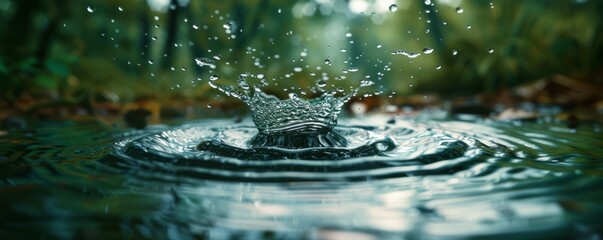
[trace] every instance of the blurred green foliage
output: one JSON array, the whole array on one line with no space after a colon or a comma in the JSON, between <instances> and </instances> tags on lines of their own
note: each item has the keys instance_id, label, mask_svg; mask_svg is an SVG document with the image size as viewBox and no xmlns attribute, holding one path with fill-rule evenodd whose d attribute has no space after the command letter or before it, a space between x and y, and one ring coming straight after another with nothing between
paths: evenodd
<instances>
[{"instance_id":1,"label":"blurred green foliage","mask_svg":"<svg viewBox=\"0 0 603 240\"><path fill-rule=\"evenodd\" d=\"M376 82L374 90L403 93L436 93L444 95L458 95L509 88L522 83L557 73L597 84L603 83L601 58L603 54L602 19L603 1L575 0L483 1L479 0L433 1L435 5L425 5L424 0L398 1L398 11L390 12L381 0L333 0L299 1L257 0L244 1L110 0L106 1L44 0L0 0L0 36L2 40L0 56L0 93L3 100L16 101L24 94L44 94L62 98L78 93L113 92L126 100L149 95L161 98L176 94L196 99L221 98L207 83L210 72L221 75L221 85L234 84L240 73L264 74L267 79L275 78L266 91L284 93L283 89L293 86L311 86L322 72L341 81L332 81L336 87L355 85L367 76ZM421 52L423 48L433 48L435 53L413 59L389 53L398 50ZM215 70L196 66L194 59L201 57L211 58L217 55L221 57ZM351 66L360 70L353 74L341 72ZM332 65L324 65L325 58L331 59ZM294 67L303 67L301 74L294 71ZM457 13L455 7L463 7L463 13Z\"/></svg>"}]
</instances>

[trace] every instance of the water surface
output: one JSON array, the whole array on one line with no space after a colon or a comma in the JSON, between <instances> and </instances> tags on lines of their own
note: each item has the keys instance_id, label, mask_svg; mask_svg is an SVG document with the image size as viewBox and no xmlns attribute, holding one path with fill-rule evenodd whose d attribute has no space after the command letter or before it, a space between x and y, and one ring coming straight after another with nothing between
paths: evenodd
<instances>
[{"instance_id":1,"label":"water surface","mask_svg":"<svg viewBox=\"0 0 603 240\"><path fill-rule=\"evenodd\" d=\"M302 238L363 238L422 239L486 237L553 238L594 239L603 229L601 222L603 191L603 146L601 129L598 124L583 124L579 129L570 129L559 123L503 122L466 122L447 120L396 120L377 116L368 118L340 119L335 131L349 140L347 147L315 149L312 154L274 154L275 149L256 150L246 142L258 133L250 119L237 124L231 119L202 120L192 123L154 126L142 131L125 130L93 123L41 123L35 129L11 133L0 138L0 235L12 237L89 238L163 238L178 239L201 238L289 239ZM199 151L199 143L213 140L213 148ZM364 147L363 154L354 155L352 150ZM383 142L386 137L394 143L392 147Z\"/></svg>"}]
</instances>

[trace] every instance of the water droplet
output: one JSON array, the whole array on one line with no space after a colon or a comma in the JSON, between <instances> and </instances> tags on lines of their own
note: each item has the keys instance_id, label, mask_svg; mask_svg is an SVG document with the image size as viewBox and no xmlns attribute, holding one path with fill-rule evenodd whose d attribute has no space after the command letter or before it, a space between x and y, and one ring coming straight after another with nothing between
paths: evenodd
<instances>
[{"instance_id":1,"label":"water droplet","mask_svg":"<svg viewBox=\"0 0 603 240\"><path fill-rule=\"evenodd\" d=\"M216 74L212 75L209 77L210 82L211 81L215 81L219 80L219 76Z\"/></svg>"},{"instance_id":2,"label":"water droplet","mask_svg":"<svg viewBox=\"0 0 603 240\"><path fill-rule=\"evenodd\" d=\"M196 64L200 66L200 67L207 66L208 66L213 69L216 67L215 64L216 63L212 60L207 58L196 58L195 60Z\"/></svg>"},{"instance_id":3,"label":"water droplet","mask_svg":"<svg viewBox=\"0 0 603 240\"><path fill-rule=\"evenodd\" d=\"M424 48L423 51L424 54L429 54L433 53L434 49L428 48Z\"/></svg>"},{"instance_id":4,"label":"water droplet","mask_svg":"<svg viewBox=\"0 0 603 240\"><path fill-rule=\"evenodd\" d=\"M458 52L457 50L453 50L452 53L453 56L455 56L459 53Z\"/></svg>"},{"instance_id":5,"label":"water droplet","mask_svg":"<svg viewBox=\"0 0 603 240\"><path fill-rule=\"evenodd\" d=\"M472 28L472 25L466 25L468 26L465 28L470 29Z\"/></svg>"},{"instance_id":6,"label":"water droplet","mask_svg":"<svg viewBox=\"0 0 603 240\"><path fill-rule=\"evenodd\" d=\"M154 16L154 20L157 21L160 19L159 16Z\"/></svg>"},{"instance_id":7,"label":"water droplet","mask_svg":"<svg viewBox=\"0 0 603 240\"><path fill-rule=\"evenodd\" d=\"M325 87L327 84L328 83L324 80L320 79L316 81L316 86L320 87L321 88Z\"/></svg>"},{"instance_id":8,"label":"water droplet","mask_svg":"<svg viewBox=\"0 0 603 240\"><path fill-rule=\"evenodd\" d=\"M344 35L349 38L352 37L352 33L349 32Z\"/></svg>"},{"instance_id":9,"label":"water droplet","mask_svg":"<svg viewBox=\"0 0 603 240\"><path fill-rule=\"evenodd\" d=\"M348 72L357 72L358 70L358 68L356 67L349 67L348 70Z\"/></svg>"},{"instance_id":10,"label":"water droplet","mask_svg":"<svg viewBox=\"0 0 603 240\"><path fill-rule=\"evenodd\" d=\"M241 76L239 80L238 79L238 83L239 87L240 87L245 90L249 90L249 84L245 81L245 77Z\"/></svg>"},{"instance_id":11,"label":"water droplet","mask_svg":"<svg viewBox=\"0 0 603 240\"><path fill-rule=\"evenodd\" d=\"M154 65L154 61L152 60L148 60L148 63L152 65L153 63Z\"/></svg>"},{"instance_id":12,"label":"water droplet","mask_svg":"<svg viewBox=\"0 0 603 240\"><path fill-rule=\"evenodd\" d=\"M378 47L376 48L381 48L383 46L380 44L376 46Z\"/></svg>"},{"instance_id":13,"label":"water droplet","mask_svg":"<svg viewBox=\"0 0 603 240\"><path fill-rule=\"evenodd\" d=\"M457 14L458 12L459 14L464 12L464 11L461 7L457 7L456 10Z\"/></svg>"},{"instance_id":14,"label":"water droplet","mask_svg":"<svg viewBox=\"0 0 603 240\"><path fill-rule=\"evenodd\" d=\"M195 29L199 29L199 26L195 24L191 26L193 27L191 28Z\"/></svg>"},{"instance_id":15,"label":"water droplet","mask_svg":"<svg viewBox=\"0 0 603 240\"><path fill-rule=\"evenodd\" d=\"M326 65L330 65L331 63L331 62L330 58L326 58L324 61L324 62Z\"/></svg>"},{"instance_id":16,"label":"water droplet","mask_svg":"<svg viewBox=\"0 0 603 240\"><path fill-rule=\"evenodd\" d=\"M292 99L297 99L300 97L295 93L289 93L289 98Z\"/></svg>"},{"instance_id":17,"label":"water droplet","mask_svg":"<svg viewBox=\"0 0 603 240\"><path fill-rule=\"evenodd\" d=\"M343 48L342 49L341 47L340 52L344 53L348 51L347 50Z\"/></svg>"},{"instance_id":18,"label":"water droplet","mask_svg":"<svg viewBox=\"0 0 603 240\"><path fill-rule=\"evenodd\" d=\"M87 10L89 13L93 13L94 11L94 10L90 5L89 7L88 5Z\"/></svg>"},{"instance_id":19,"label":"water droplet","mask_svg":"<svg viewBox=\"0 0 603 240\"><path fill-rule=\"evenodd\" d=\"M118 8L118 11L123 12L123 9L120 5Z\"/></svg>"},{"instance_id":20,"label":"water droplet","mask_svg":"<svg viewBox=\"0 0 603 240\"><path fill-rule=\"evenodd\" d=\"M230 23L225 23L224 25L223 23L223 28L228 29L226 30L230 30L232 26Z\"/></svg>"},{"instance_id":21,"label":"water droplet","mask_svg":"<svg viewBox=\"0 0 603 240\"><path fill-rule=\"evenodd\" d=\"M414 53L408 52L404 50L394 50L396 51L391 51L391 54L394 55L403 55L408 57L409 58L415 58L421 55L420 53Z\"/></svg>"},{"instance_id":22,"label":"water droplet","mask_svg":"<svg viewBox=\"0 0 603 240\"><path fill-rule=\"evenodd\" d=\"M295 67L293 70L296 72L301 72L302 70L302 68L300 67Z\"/></svg>"},{"instance_id":23,"label":"water droplet","mask_svg":"<svg viewBox=\"0 0 603 240\"><path fill-rule=\"evenodd\" d=\"M443 67L440 65L436 65L436 69L439 70Z\"/></svg>"},{"instance_id":24,"label":"water droplet","mask_svg":"<svg viewBox=\"0 0 603 240\"><path fill-rule=\"evenodd\" d=\"M389 7L390 12L395 12L399 9L398 8L397 4L391 4Z\"/></svg>"},{"instance_id":25,"label":"water droplet","mask_svg":"<svg viewBox=\"0 0 603 240\"><path fill-rule=\"evenodd\" d=\"M223 57L219 54L215 55L212 57L216 60L221 60L221 57Z\"/></svg>"},{"instance_id":26,"label":"water droplet","mask_svg":"<svg viewBox=\"0 0 603 240\"><path fill-rule=\"evenodd\" d=\"M360 82L360 86L363 87L365 87L370 86L376 84L372 81L368 80L363 80Z\"/></svg>"},{"instance_id":27,"label":"water droplet","mask_svg":"<svg viewBox=\"0 0 603 240\"><path fill-rule=\"evenodd\" d=\"M493 53L494 51L494 49L490 48L489 47L487 51L489 52L487 53Z\"/></svg>"},{"instance_id":28,"label":"water droplet","mask_svg":"<svg viewBox=\"0 0 603 240\"><path fill-rule=\"evenodd\" d=\"M381 152L385 151L389 148L386 144L379 142L374 145L374 146L377 150Z\"/></svg>"}]
</instances>

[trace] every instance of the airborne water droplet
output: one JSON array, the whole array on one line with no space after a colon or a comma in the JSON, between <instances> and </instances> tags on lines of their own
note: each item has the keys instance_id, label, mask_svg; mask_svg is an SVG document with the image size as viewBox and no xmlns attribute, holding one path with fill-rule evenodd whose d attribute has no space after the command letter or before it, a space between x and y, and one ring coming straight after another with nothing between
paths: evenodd
<instances>
[{"instance_id":1,"label":"airborne water droplet","mask_svg":"<svg viewBox=\"0 0 603 240\"><path fill-rule=\"evenodd\" d=\"M490 48L488 49L488 53L493 53L494 51L494 49Z\"/></svg>"},{"instance_id":2,"label":"airborne water droplet","mask_svg":"<svg viewBox=\"0 0 603 240\"><path fill-rule=\"evenodd\" d=\"M365 87L370 86L376 84L372 81L368 80L363 80L360 82L360 86L363 87Z\"/></svg>"},{"instance_id":3,"label":"airborne water droplet","mask_svg":"<svg viewBox=\"0 0 603 240\"><path fill-rule=\"evenodd\" d=\"M122 12L123 10L123 9L120 5L118 8L118 11Z\"/></svg>"},{"instance_id":4,"label":"airborne water droplet","mask_svg":"<svg viewBox=\"0 0 603 240\"><path fill-rule=\"evenodd\" d=\"M195 29L199 29L199 26L195 24L191 26L193 27L191 28Z\"/></svg>"},{"instance_id":5,"label":"airborne water droplet","mask_svg":"<svg viewBox=\"0 0 603 240\"><path fill-rule=\"evenodd\" d=\"M396 12L398 9L398 8L397 4L392 4L389 6L389 10L392 12Z\"/></svg>"},{"instance_id":6,"label":"airborne water droplet","mask_svg":"<svg viewBox=\"0 0 603 240\"><path fill-rule=\"evenodd\" d=\"M250 87L248 83L246 82L244 77L241 77L238 81L239 87L240 87L245 90L249 90Z\"/></svg>"},{"instance_id":7,"label":"airborne water droplet","mask_svg":"<svg viewBox=\"0 0 603 240\"><path fill-rule=\"evenodd\" d=\"M89 7L88 5L87 10L89 13L93 13L94 11L94 10L90 5Z\"/></svg>"},{"instance_id":8,"label":"airborne water droplet","mask_svg":"<svg viewBox=\"0 0 603 240\"><path fill-rule=\"evenodd\" d=\"M316 86L320 87L321 88L325 87L327 83L325 80L320 79L316 81Z\"/></svg>"},{"instance_id":9,"label":"airborne water droplet","mask_svg":"<svg viewBox=\"0 0 603 240\"><path fill-rule=\"evenodd\" d=\"M436 70L439 70L443 67L441 65L436 65Z\"/></svg>"},{"instance_id":10,"label":"airborne water droplet","mask_svg":"<svg viewBox=\"0 0 603 240\"><path fill-rule=\"evenodd\" d=\"M456 10L457 14L458 12L459 14L464 12L464 11L461 7L457 7Z\"/></svg>"},{"instance_id":11,"label":"airborne water droplet","mask_svg":"<svg viewBox=\"0 0 603 240\"><path fill-rule=\"evenodd\" d=\"M330 58L326 58L324 61L324 62L326 65L330 65L331 63L331 62Z\"/></svg>"},{"instance_id":12,"label":"airborne water droplet","mask_svg":"<svg viewBox=\"0 0 603 240\"><path fill-rule=\"evenodd\" d=\"M216 67L215 62L213 60L206 58L196 58L195 61L197 65L201 67L206 66L208 66L213 69Z\"/></svg>"},{"instance_id":13,"label":"airborne water droplet","mask_svg":"<svg viewBox=\"0 0 603 240\"><path fill-rule=\"evenodd\" d=\"M215 81L219 79L219 76L216 74L212 75L209 77L210 82L211 81Z\"/></svg>"},{"instance_id":14,"label":"airborne water droplet","mask_svg":"<svg viewBox=\"0 0 603 240\"><path fill-rule=\"evenodd\" d=\"M396 51L391 51L391 54L394 55L403 55L408 57L409 58L415 58L421 55L420 53L414 53L408 52L404 50L394 50Z\"/></svg>"},{"instance_id":15,"label":"airborne water droplet","mask_svg":"<svg viewBox=\"0 0 603 240\"><path fill-rule=\"evenodd\" d=\"M424 54L429 54L433 53L434 49L428 48L424 48L423 51Z\"/></svg>"}]
</instances>

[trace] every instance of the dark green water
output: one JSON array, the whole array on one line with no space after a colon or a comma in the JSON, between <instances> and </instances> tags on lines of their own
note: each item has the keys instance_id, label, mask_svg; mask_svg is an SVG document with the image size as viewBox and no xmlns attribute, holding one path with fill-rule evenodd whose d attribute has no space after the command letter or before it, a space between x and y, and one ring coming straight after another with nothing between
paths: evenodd
<instances>
[{"instance_id":1,"label":"dark green water","mask_svg":"<svg viewBox=\"0 0 603 240\"><path fill-rule=\"evenodd\" d=\"M603 228L603 140L602 128L597 123L583 124L577 129L570 129L560 123L520 123L399 120L392 124L382 117L342 119L336 130L350 141L349 150L369 145L369 154L350 155L340 149L313 149L316 158L302 157L309 155L272 154L276 149L260 150L251 148L245 143L257 133L251 122L235 123L231 120L209 120L173 126L154 126L144 131L134 131L91 123L40 123L30 130L12 132L0 138L0 239L92 239L125 238L186 239L436 239L462 238L600 239ZM391 149L375 143L383 135L397 144ZM197 151L199 143L208 139L216 143L211 150Z\"/></svg>"}]
</instances>

